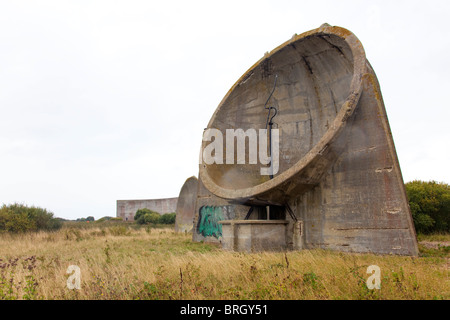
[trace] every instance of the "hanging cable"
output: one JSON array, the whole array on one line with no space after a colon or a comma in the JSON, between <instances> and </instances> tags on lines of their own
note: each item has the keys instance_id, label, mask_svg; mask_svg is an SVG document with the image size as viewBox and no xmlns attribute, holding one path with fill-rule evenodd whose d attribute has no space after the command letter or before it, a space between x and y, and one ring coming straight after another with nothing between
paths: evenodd
<instances>
[{"instance_id":1,"label":"hanging cable","mask_svg":"<svg viewBox=\"0 0 450 320\"><path fill-rule=\"evenodd\" d=\"M267 105L271 98L276 88L276 85L278 76L276 73L275 78L273 88L269 96L264 105L264 108L269 111L268 112L266 123L266 130L268 126L273 124L272 119L276 116L277 112L277 109L274 107L267 107ZM272 117L270 117L272 108L275 112ZM269 116L270 118L269 120Z\"/></svg>"},{"instance_id":2,"label":"hanging cable","mask_svg":"<svg viewBox=\"0 0 450 320\"><path fill-rule=\"evenodd\" d=\"M269 126L269 156L271 159L271 165L273 168L272 149L272 131L273 119L277 114L277 108L272 106L268 107L267 106L276 88L276 86L278 75L276 74L275 76L273 88L269 96L264 105L264 108L269 111L268 112L266 123L266 131L268 126ZM274 110L274 114L270 118L271 112L271 110ZM273 179L273 174L270 174L270 179Z\"/></svg>"}]
</instances>

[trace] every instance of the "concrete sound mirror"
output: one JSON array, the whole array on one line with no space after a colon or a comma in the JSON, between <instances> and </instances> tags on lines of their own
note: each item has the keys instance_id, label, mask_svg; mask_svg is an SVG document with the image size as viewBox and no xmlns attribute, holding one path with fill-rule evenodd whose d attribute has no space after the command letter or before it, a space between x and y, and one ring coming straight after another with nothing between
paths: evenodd
<instances>
[{"instance_id":1,"label":"concrete sound mirror","mask_svg":"<svg viewBox=\"0 0 450 320\"><path fill-rule=\"evenodd\" d=\"M319 28L297 35L265 55L244 73L226 94L211 117L203 137L193 225L193 241L221 242L225 249L245 251L321 248L345 251L418 255L418 250L415 232L395 148L377 78L367 59L362 45L355 35L346 29L325 24ZM261 173L270 166L270 174ZM206 159L207 154L216 161ZM219 144L219 136L224 140Z\"/></svg>"}]
</instances>

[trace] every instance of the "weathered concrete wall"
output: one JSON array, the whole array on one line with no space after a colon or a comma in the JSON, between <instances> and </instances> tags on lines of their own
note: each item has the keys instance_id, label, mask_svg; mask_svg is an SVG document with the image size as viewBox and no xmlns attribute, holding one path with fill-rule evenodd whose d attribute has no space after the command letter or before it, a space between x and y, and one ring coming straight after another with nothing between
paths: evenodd
<instances>
[{"instance_id":1,"label":"weathered concrete wall","mask_svg":"<svg viewBox=\"0 0 450 320\"><path fill-rule=\"evenodd\" d=\"M193 224L193 241L199 242L202 241L216 243L220 243L222 240L222 225L218 223L219 221L237 219L243 219L250 208L247 206L230 203L229 201L215 196L208 190L204 186L200 178L199 177L198 182L197 200L195 207L195 214Z\"/></svg>"},{"instance_id":2,"label":"weathered concrete wall","mask_svg":"<svg viewBox=\"0 0 450 320\"><path fill-rule=\"evenodd\" d=\"M222 247L227 250L249 252L253 252L275 250L283 250L287 248L286 239L286 225L289 223L285 220L232 220L228 221L222 221L223 232Z\"/></svg>"},{"instance_id":3,"label":"weathered concrete wall","mask_svg":"<svg viewBox=\"0 0 450 320\"><path fill-rule=\"evenodd\" d=\"M130 200L117 200L116 216L121 218L126 221L134 221L134 216L137 210L140 209L146 208L162 214L175 212L178 198L174 198L154 199Z\"/></svg>"},{"instance_id":4,"label":"weathered concrete wall","mask_svg":"<svg viewBox=\"0 0 450 320\"><path fill-rule=\"evenodd\" d=\"M176 211L175 232L192 232L196 206L198 187L198 179L194 176L187 179L183 185L181 189L179 194L177 204Z\"/></svg>"},{"instance_id":5,"label":"weathered concrete wall","mask_svg":"<svg viewBox=\"0 0 450 320\"><path fill-rule=\"evenodd\" d=\"M312 190L293 199L290 203L298 218L305 224L304 241L304 248L323 248L357 252L371 252L389 254L417 255L418 251L415 232L407 200L399 164L376 77L370 68L363 80L364 89L357 107L343 133L334 144L343 146L343 150L333 165L329 168L319 184Z\"/></svg>"}]
</instances>

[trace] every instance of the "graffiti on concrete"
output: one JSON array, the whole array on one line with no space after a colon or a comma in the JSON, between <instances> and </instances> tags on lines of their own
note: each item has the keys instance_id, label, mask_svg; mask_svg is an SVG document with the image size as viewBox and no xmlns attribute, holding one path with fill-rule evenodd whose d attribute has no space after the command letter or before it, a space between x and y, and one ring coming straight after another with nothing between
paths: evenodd
<instances>
[{"instance_id":1,"label":"graffiti on concrete","mask_svg":"<svg viewBox=\"0 0 450 320\"><path fill-rule=\"evenodd\" d=\"M222 225L217 222L224 220L229 220L234 218L234 213L233 206L227 206L202 206L199 211L199 217L197 227L197 233L198 233L205 237L213 237L217 238L222 237Z\"/></svg>"}]
</instances>

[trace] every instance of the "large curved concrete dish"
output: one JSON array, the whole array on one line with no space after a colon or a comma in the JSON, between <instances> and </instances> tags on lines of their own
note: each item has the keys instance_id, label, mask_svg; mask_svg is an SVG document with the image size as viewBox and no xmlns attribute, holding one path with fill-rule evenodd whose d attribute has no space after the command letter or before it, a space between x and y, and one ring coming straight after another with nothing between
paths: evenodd
<instances>
[{"instance_id":1,"label":"large curved concrete dish","mask_svg":"<svg viewBox=\"0 0 450 320\"><path fill-rule=\"evenodd\" d=\"M272 179L259 173L261 165L200 164L199 175L204 186L216 196L241 203L252 204L284 204L287 199L294 194L300 194L314 187L339 152L339 147L333 145L358 103L362 89L363 75L369 71L363 46L354 34L343 28L324 24L319 28L297 35L268 53L245 72L227 93L211 117L208 128L217 128L225 133L226 129L264 129L267 115L264 104L274 83L274 74L278 76L272 103L278 108L278 114L274 119L280 130L280 170ZM202 153L206 145L203 141Z\"/></svg>"}]
</instances>

